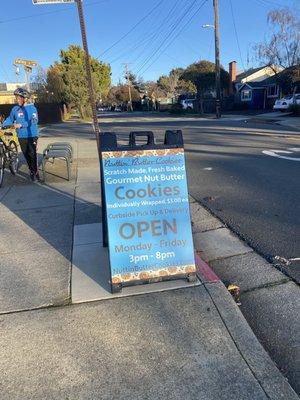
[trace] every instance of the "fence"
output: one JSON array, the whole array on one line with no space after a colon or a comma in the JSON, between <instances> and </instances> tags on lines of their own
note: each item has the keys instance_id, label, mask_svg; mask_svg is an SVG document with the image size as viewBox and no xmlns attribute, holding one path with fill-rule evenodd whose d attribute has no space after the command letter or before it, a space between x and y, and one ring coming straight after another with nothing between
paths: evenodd
<instances>
[{"instance_id":1,"label":"fence","mask_svg":"<svg viewBox=\"0 0 300 400\"><path fill-rule=\"evenodd\" d=\"M35 105L38 111L39 121L40 124L46 124L53 123L62 122L63 118L63 106L57 103L37 103ZM7 117L12 109L13 105L7 104L1 104L0 107L0 114L2 114L6 116Z\"/></svg>"}]
</instances>

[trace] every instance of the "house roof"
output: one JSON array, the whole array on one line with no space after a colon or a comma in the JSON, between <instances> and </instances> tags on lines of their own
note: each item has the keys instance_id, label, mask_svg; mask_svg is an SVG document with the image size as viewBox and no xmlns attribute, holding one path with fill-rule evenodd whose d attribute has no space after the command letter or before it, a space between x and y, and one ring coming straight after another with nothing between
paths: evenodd
<instances>
[{"instance_id":1,"label":"house roof","mask_svg":"<svg viewBox=\"0 0 300 400\"><path fill-rule=\"evenodd\" d=\"M241 82L241 81L249 76L250 76L255 73L265 68L265 66L261 67L255 68L252 68L247 70L242 73L238 74L235 81L237 83Z\"/></svg>"},{"instance_id":2,"label":"house roof","mask_svg":"<svg viewBox=\"0 0 300 400\"><path fill-rule=\"evenodd\" d=\"M247 82L243 84L238 90L240 91L247 86L252 89L263 89L265 88L265 84L261 82Z\"/></svg>"},{"instance_id":3,"label":"house roof","mask_svg":"<svg viewBox=\"0 0 300 400\"><path fill-rule=\"evenodd\" d=\"M269 77L262 81L261 84L265 85L269 85L279 83L280 80L285 78L285 76L291 72L298 72L299 76L299 82L300 80L300 65L294 65L296 66L289 67L272 76Z\"/></svg>"},{"instance_id":4,"label":"house roof","mask_svg":"<svg viewBox=\"0 0 300 400\"><path fill-rule=\"evenodd\" d=\"M259 82L252 81L243 83L238 90L240 91L246 86L253 89L259 89L268 87L268 86L276 84L281 85L282 82L286 82L289 78L291 72L296 75L294 75L294 84L300 84L300 65L297 65L290 67L283 70L278 73L267 78ZM299 77L299 80L297 80L297 77Z\"/></svg>"}]
</instances>

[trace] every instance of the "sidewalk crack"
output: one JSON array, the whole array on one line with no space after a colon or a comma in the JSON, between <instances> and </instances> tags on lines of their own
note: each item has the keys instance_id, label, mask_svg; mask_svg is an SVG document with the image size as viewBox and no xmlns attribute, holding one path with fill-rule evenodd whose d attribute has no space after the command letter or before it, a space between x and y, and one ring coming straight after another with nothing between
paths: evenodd
<instances>
[{"instance_id":1,"label":"sidewalk crack","mask_svg":"<svg viewBox=\"0 0 300 400\"><path fill-rule=\"evenodd\" d=\"M268 283L254 287L254 288L247 289L243 291L241 291L241 295L249 293L254 292L261 289L270 288L282 285L293 281L289 278L283 278L282 280L274 282Z\"/></svg>"}]
</instances>

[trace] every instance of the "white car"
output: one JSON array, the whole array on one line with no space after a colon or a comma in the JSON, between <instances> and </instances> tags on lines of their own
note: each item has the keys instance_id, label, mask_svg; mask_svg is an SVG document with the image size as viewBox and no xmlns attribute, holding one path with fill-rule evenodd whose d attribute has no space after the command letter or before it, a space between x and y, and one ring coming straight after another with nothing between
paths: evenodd
<instances>
[{"instance_id":1,"label":"white car","mask_svg":"<svg viewBox=\"0 0 300 400\"><path fill-rule=\"evenodd\" d=\"M182 100L181 103L184 110L193 109L194 109L194 103L195 99L184 99L186 100Z\"/></svg>"},{"instance_id":2,"label":"white car","mask_svg":"<svg viewBox=\"0 0 300 400\"><path fill-rule=\"evenodd\" d=\"M293 104L294 103L293 95L288 95L279 100L276 100L274 105L273 108L275 110L287 110L289 106ZM295 103L300 105L300 93L296 93L294 96L295 96Z\"/></svg>"}]
</instances>

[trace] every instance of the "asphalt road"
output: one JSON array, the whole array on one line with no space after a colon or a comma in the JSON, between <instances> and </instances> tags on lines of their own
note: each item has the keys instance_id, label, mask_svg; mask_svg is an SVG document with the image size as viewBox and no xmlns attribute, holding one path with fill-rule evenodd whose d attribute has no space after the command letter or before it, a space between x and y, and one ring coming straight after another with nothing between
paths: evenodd
<instances>
[{"instance_id":1,"label":"asphalt road","mask_svg":"<svg viewBox=\"0 0 300 400\"><path fill-rule=\"evenodd\" d=\"M128 133L132 130L154 130L158 141L162 140L165 129L183 129L190 194L207 207L258 252L270 260L277 256L287 259L300 257L300 132L289 128L285 128L275 124L226 120L220 121L189 118L175 118L161 115L157 116L132 114L101 115L100 122L102 130ZM287 265L282 261L277 261L278 266L299 283L300 279L300 263L296 261ZM271 150L290 151L290 153L275 153L292 159L281 158L263 153Z\"/></svg>"}]
</instances>

